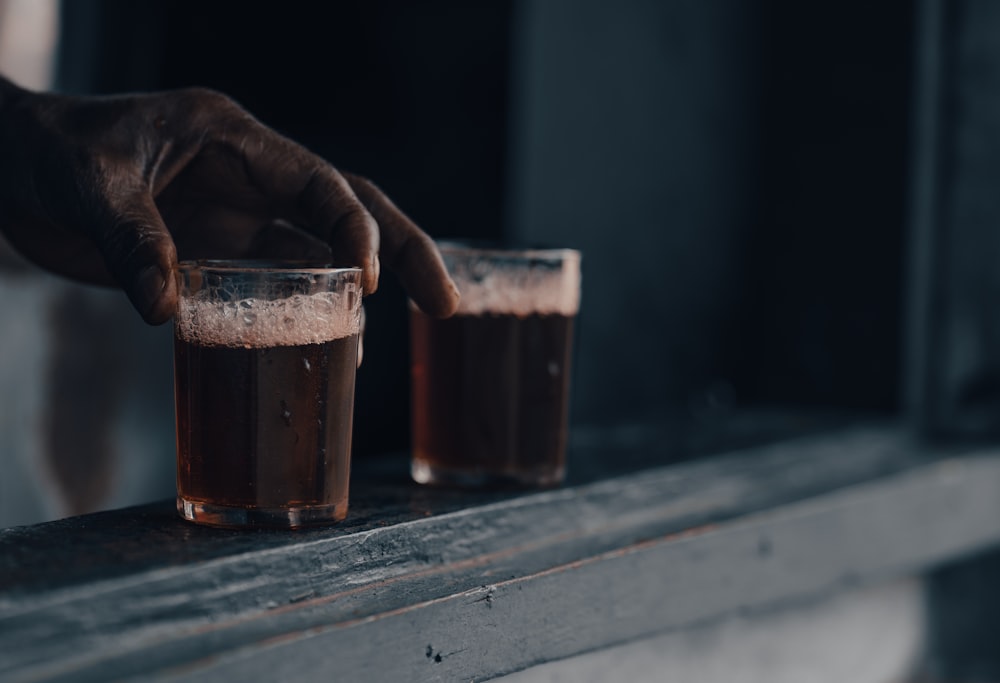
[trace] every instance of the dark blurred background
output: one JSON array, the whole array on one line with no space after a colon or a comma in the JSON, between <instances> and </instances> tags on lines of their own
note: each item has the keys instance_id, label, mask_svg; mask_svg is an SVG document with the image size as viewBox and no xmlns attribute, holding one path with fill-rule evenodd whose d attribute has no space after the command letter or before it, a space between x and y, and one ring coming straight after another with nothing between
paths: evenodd
<instances>
[{"instance_id":1,"label":"dark blurred background","mask_svg":"<svg viewBox=\"0 0 1000 683\"><path fill-rule=\"evenodd\" d=\"M576 247L584 253L584 288L579 322L571 419L575 436L637 424L661 440L693 430L724 432L743 415L750 431L788 429L789 419L769 423L761 416L818 414L907 419L925 436L978 438L995 436L1000 410L1000 280L992 264L1000 255L994 183L1000 168L1000 9L986 0L804 3L787 0L566 0L266 2L257 0L76 0L61 3L53 88L68 93L110 93L201 86L223 90L264 121L341 167L371 177L432 236L488 238ZM369 300L365 361L358 378L355 448L357 456L406 451L410 439L406 296L389 274ZM168 485L171 419L169 331L135 328L111 357L143 356L143 432L167 453L156 460ZM68 389L54 376L53 400L70 406L102 377L97 366ZM55 336L79 340L94 314L86 311ZM68 290L50 308L71 311L80 294ZM67 434L63 443L94 443L93 434ZM124 307L107 319L121 326L131 313ZM132 403L112 397L100 411Z\"/></svg>"},{"instance_id":2,"label":"dark blurred background","mask_svg":"<svg viewBox=\"0 0 1000 683\"><path fill-rule=\"evenodd\" d=\"M994 0L905 0L818 2L787 0L520 0L458 1L64 0L58 7L59 38L52 83L57 91L92 94L203 86L225 91L264 121L341 167L371 177L431 235L548 243L583 250L584 270L571 418L574 448L611 443L617 459L627 445L663 461L734 444L733 434L772 438L836 420L901 420L926 439L996 440L1000 430L1000 9ZM145 328L119 293L113 299L49 280L0 252L0 294L6 303L0 345L0 527L173 496L173 423L170 330ZM406 451L410 440L406 296L388 273L378 294L368 299L365 362L358 375L354 453L361 458ZM1000 664L991 628L999 613L995 555L988 562L945 569L928 596L936 631L970 665L950 680L995 680Z\"/></svg>"},{"instance_id":3,"label":"dark blurred background","mask_svg":"<svg viewBox=\"0 0 1000 683\"><path fill-rule=\"evenodd\" d=\"M341 167L370 176L433 237L509 238L582 248L585 276L573 415L578 423L649 419L711 407L719 411L763 402L889 413L899 408L901 295L914 44L913 2L815 4L780 0L748 2L511 2L401 1L306 3L103 0L66 3L57 84L63 91L108 93L201 85L227 92L263 120ZM366 362L359 375L356 441L358 453L406 449L408 413L405 301L395 281L387 277L379 294L369 299Z\"/></svg>"}]
</instances>

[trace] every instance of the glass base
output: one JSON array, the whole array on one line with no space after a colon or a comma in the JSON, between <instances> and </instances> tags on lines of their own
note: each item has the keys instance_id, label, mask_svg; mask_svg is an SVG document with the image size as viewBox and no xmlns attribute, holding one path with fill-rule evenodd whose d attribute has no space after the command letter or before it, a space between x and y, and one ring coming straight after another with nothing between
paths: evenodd
<instances>
[{"instance_id":1,"label":"glass base","mask_svg":"<svg viewBox=\"0 0 1000 683\"><path fill-rule=\"evenodd\" d=\"M336 523L344 519L348 510L347 502L336 504L294 507L250 508L218 505L204 502L187 500L179 495L176 500L177 511L181 517L189 521L204 525L227 528L281 528L290 529Z\"/></svg>"},{"instance_id":2,"label":"glass base","mask_svg":"<svg viewBox=\"0 0 1000 683\"><path fill-rule=\"evenodd\" d=\"M477 489L516 489L553 488L561 485L565 477L565 467L559 467L545 472L531 471L515 473L507 472L491 472L479 470L458 470L439 467L414 458L411 462L411 475L413 480L420 484L445 487Z\"/></svg>"}]
</instances>

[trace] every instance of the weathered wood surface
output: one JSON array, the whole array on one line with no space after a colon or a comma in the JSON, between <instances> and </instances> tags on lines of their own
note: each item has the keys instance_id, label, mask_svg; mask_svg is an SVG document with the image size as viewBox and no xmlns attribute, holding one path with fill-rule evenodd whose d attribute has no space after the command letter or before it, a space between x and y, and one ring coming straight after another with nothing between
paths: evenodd
<instances>
[{"instance_id":1,"label":"weathered wood surface","mask_svg":"<svg viewBox=\"0 0 1000 683\"><path fill-rule=\"evenodd\" d=\"M1000 451L934 452L915 445L891 428L874 427L805 438L543 493L471 498L458 493L423 490L384 478L355 488L353 513L341 527L305 532L232 532L195 527L178 521L169 505L155 505L0 532L0 679L21 681L154 680L482 680L541 662L627 641L736 611L759 608L832 590L843 584L914 573L1000 542Z\"/></svg>"}]
</instances>

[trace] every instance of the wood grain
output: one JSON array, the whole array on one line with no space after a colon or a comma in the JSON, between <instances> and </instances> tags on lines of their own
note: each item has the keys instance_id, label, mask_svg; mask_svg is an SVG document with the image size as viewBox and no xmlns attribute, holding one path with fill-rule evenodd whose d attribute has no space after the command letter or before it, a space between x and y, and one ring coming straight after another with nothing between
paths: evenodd
<instances>
[{"instance_id":1,"label":"wood grain","mask_svg":"<svg viewBox=\"0 0 1000 683\"><path fill-rule=\"evenodd\" d=\"M300 533L230 532L195 527L176 520L167 504L131 509L0 532L0 678L14 680L310 680L482 680L542 662L623 642L741 610L760 609L860 582L915 573L1000 542L1000 453L924 450L891 427L865 427L799 439L548 492L464 498L462 494L377 482L359 492L359 509L340 527Z\"/></svg>"}]
</instances>

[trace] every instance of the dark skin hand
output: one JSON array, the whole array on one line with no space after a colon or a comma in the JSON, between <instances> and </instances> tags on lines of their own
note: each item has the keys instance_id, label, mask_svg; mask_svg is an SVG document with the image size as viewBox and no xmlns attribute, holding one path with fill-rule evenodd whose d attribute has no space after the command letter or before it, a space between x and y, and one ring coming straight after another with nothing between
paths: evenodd
<instances>
[{"instance_id":1,"label":"dark skin hand","mask_svg":"<svg viewBox=\"0 0 1000 683\"><path fill-rule=\"evenodd\" d=\"M177 292L173 271L179 258L283 258L332 260L336 265L362 267L365 294L376 292L382 265L396 274L411 298L429 315L446 318L457 309L459 295L433 242L369 180L336 170L330 164L265 126L224 95L201 89L112 97L71 97L25 91L0 78L0 230L17 250L43 268L88 283L119 285L148 324L161 324L175 311Z\"/></svg>"}]
</instances>

